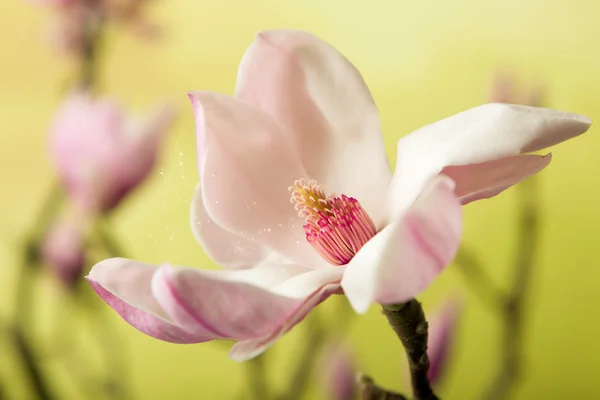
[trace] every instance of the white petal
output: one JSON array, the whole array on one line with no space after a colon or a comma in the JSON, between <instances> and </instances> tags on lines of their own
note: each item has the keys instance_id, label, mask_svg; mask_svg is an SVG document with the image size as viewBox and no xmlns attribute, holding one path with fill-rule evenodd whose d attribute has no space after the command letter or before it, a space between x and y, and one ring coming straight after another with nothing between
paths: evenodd
<instances>
[{"instance_id":1,"label":"white petal","mask_svg":"<svg viewBox=\"0 0 600 400\"><path fill-rule=\"evenodd\" d=\"M261 243L252 240L242 235L237 234L218 225L208 214L204 207L200 183L196 188L191 208L191 225L193 234L205 251L216 263L225 268L245 268L268 261L272 263L290 263L285 261L283 256Z\"/></svg>"},{"instance_id":2,"label":"white petal","mask_svg":"<svg viewBox=\"0 0 600 400\"><path fill-rule=\"evenodd\" d=\"M330 45L307 32L287 30L261 32L245 54L239 69L235 96L253 103L270 114L280 123L291 138L310 177L325 185L328 190L338 194L342 193L357 198L372 217L378 223L388 185L391 179L390 165L384 149L378 112L368 88L359 72L346 58Z\"/></svg>"},{"instance_id":3,"label":"white petal","mask_svg":"<svg viewBox=\"0 0 600 400\"><path fill-rule=\"evenodd\" d=\"M414 203L405 214L393 221L360 249L347 266L341 284L344 291L354 309L359 313L365 313L372 302L378 302L384 304L395 304L404 302L416 296L428 287L439 273L452 261L458 248L462 230L462 219L461 204L453 192L455 184L448 178L440 175L432 181L429 187Z\"/></svg>"},{"instance_id":4,"label":"white petal","mask_svg":"<svg viewBox=\"0 0 600 400\"><path fill-rule=\"evenodd\" d=\"M581 115L534 107L503 104L486 104L466 111L424 127L401 139L398 143L398 154L396 168L389 193L388 206L392 215L397 215L403 212L418 195L426 182L447 166L455 166L480 163L539 150L572 138L586 132L591 123L589 119Z\"/></svg>"}]
</instances>

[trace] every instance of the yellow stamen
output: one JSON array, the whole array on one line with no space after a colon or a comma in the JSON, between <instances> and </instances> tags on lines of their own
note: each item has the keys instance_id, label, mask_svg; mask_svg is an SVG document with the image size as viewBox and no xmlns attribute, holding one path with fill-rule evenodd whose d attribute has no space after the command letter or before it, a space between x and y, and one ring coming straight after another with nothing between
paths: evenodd
<instances>
[{"instance_id":1,"label":"yellow stamen","mask_svg":"<svg viewBox=\"0 0 600 400\"><path fill-rule=\"evenodd\" d=\"M291 186L287 189L292 193L290 201L295 204L295 208L298 212L300 217L307 217L311 216L317 219L320 212L326 215L332 215L332 212L328 202L332 199L332 196L327 196L323 185L319 185L316 181L312 180L307 182L305 179L301 179L294 182L294 186Z\"/></svg>"}]
</instances>

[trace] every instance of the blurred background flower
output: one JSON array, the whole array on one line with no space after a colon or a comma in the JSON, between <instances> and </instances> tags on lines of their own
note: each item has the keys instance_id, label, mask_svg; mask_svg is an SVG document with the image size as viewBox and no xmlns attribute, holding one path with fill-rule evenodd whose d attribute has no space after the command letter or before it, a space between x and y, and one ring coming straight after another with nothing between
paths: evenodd
<instances>
[{"instance_id":1,"label":"blurred background flower","mask_svg":"<svg viewBox=\"0 0 600 400\"><path fill-rule=\"evenodd\" d=\"M429 324L428 355L430 360L429 379L434 386L439 386L443 381L449 369L449 364L454 353L454 349L458 324L463 311L463 306L457 299L449 298L444 301L434 312L427 314Z\"/></svg>"},{"instance_id":2,"label":"blurred background flower","mask_svg":"<svg viewBox=\"0 0 600 400\"><path fill-rule=\"evenodd\" d=\"M115 206L150 174L157 160L158 153L166 132L173 122L174 110L170 104L161 105L147 117L136 117L126 114L122 108L108 98L95 98L83 93L75 93L68 96L58 110L50 132L50 153L60 180L70 200L83 212L90 214L107 212Z\"/></svg>"},{"instance_id":3,"label":"blurred background flower","mask_svg":"<svg viewBox=\"0 0 600 400\"><path fill-rule=\"evenodd\" d=\"M339 400L351 400L355 398L358 388L357 378L358 370L351 347L338 338L338 340L332 340L323 350L320 361L319 374L319 380L327 395L326 399Z\"/></svg>"},{"instance_id":4,"label":"blurred background flower","mask_svg":"<svg viewBox=\"0 0 600 400\"><path fill-rule=\"evenodd\" d=\"M55 274L64 284L68 286L72 285L83 272L85 265L84 227L84 223L73 221L65 217L56 221L47 232L41 245L41 257L46 266L50 267Z\"/></svg>"}]
</instances>

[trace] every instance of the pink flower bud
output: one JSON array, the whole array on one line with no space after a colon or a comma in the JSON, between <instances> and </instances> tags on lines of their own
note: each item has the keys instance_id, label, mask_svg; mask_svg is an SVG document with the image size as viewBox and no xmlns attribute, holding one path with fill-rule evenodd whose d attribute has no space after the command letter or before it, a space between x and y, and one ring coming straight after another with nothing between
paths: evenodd
<instances>
[{"instance_id":1,"label":"pink flower bud","mask_svg":"<svg viewBox=\"0 0 600 400\"><path fill-rule=\"evenodd\" d=\"M326 389L328 394L328 399L337 400L353 400L357 388L356 383L356 373L357 373L351 351L342 345L338 344L333 344L324 351L322 365L323 369L320 375L323 385Z\"/></svg>"},{"instance_id":2,"label":"pink flower bud","mask_svg":"<svg viewBox=\"0 0 600 400\"><path fill-rule=\"evenodd\" d=\"M51 130L50 151L59 176L72 202L85 212L90 213L107 211L114 207L132 190L144 181L156 163L157 154L165 132L173 121L174 109L169 105L160 106L145 120L135 120L126 115L122 109L108 99L97 99L81 93L68 96L59 110Z\"/></svg>"},{"instance_id":3,"label":"pink flower bud","mask_svg":"<svg viewBox=\"0 0 600 400\"><path fill-rule=\"evenodd\" d=\"M440 380L447 370L448 361L450 357L457 325L459 319L463 309L462 304L455 300L448 300L435 312L428 318L429 322L428 354L430 361L430 367L428 375L431 383L434 384Z\"/></svg>"},{"instance_id":4,"label":"pink flower bud","mask_svg":"<svg viewBox=\"0 0 600 400\"><path fill-rule=\"evenodd\" d=\"M85 264L84 240L81 228L66 220L60 220L53 225L47 233L42 243L41 250L41 257L44 262L57 276L66 286L72 285L77 277L81 274Z\"/></svg>"},{"instance_id":5,"label":"pink flower bud","mask_svg":"<svg viewBox=\"0 0 600 400\"><path fill-rule=\"evenodd\" d=\"M541 85L528 86L527 88L519 90L515 77L513 74L506 72L496 74L496 75L492 84L489 97L491 102L494 102L527 105L537 107L542 107L543 99L545 88Z\"/></svg>"}]
</instances>

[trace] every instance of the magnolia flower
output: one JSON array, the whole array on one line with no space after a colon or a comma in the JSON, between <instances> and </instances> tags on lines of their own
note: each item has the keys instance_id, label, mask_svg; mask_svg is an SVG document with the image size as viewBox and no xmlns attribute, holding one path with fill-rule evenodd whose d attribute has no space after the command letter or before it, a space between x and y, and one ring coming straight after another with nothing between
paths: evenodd
<instances>
[{"instance_id":1,"label":"magnolia flower","mask_svg":"<svg viewBox=\"0 0 600 400\"><path fill-rule=\"evenodd\" d=\"M75 280L81 273L85 265L84 233L82 227L71 220L65 219L61 219L54 224L46 234L40 249L41 258L45 264L49 267L66 286L71 286Z\"/></svg>"},{"instance_id":2,"label":"magnolia flower","mask_svg":"<svg viewBox=\"0 0 600 400\"><path fill-rule=\"evenodd\" d=\"M81 93L69 95L59 110L51 130L50 151L59 176L72 202L88 213L106 211L112 208L147 177L154 166L164 134L173 121L174 111L170 105L161 105L145 120L131 118L119 107L108 99L97 99Z\"/></svg>"},{"instance_id":3,"label":"magnolia flower","mask_svg":"<svg viewBox=\"0 0 600 400\"><path fill-rule=\"evenodd\" d=\"M432 384L439 383L440 379L444 376L452 348L456 326L462 313L463 309L462 305L454 300L448 300L442 304L440 308L433 313L429 319L428 354L430 361L430 366L428 374L429 379Z\"/></svg>"},{"instance_id":4,"label":"magnolia flower","mask_svg":"<svg viewBox=\"0 0 600 400\"><path fill-rule=\"evenodd\" d=\"M352 353L349 348L339 343L335 344L331 343L324 351L322 360L320 364L321 368L319 376L324 386L327 390L328 396L327 398L333 400L351 400L355 398L355 394L357 389L356 378L357 373Z\"/></svg>"},{"instance_id":5,"label":"magnolia flower","mask_svg":"<svg viewBox=\"0 0 600 400\"><path fill-rule=\"evenodd\" d=\"M398 160L393 176L385 153L377 108L359 72L334 48L309 33L298 31L268 31L259 34L244 56L239 69L235 97L209 92L190 92L195 115L200 180L192 203L191 224L196 238L222 270L205 270L147 263L119 258L99 262L87 277L100 296L134 327L155 338L178 343L202 342L218 338L236 340L229 356L240 361L256 356L303 319L308 312L333 293L345 293L356 312L365 313L372 303L393 304L407 301L422 292L454 257L461 235L461 204L492 196L548 165L551 156L523 155L569 139L587 130L591 120L579 115L531 107L490 104L477 107L415 131L398 142Z\"/></svg>"}]
</instances>

